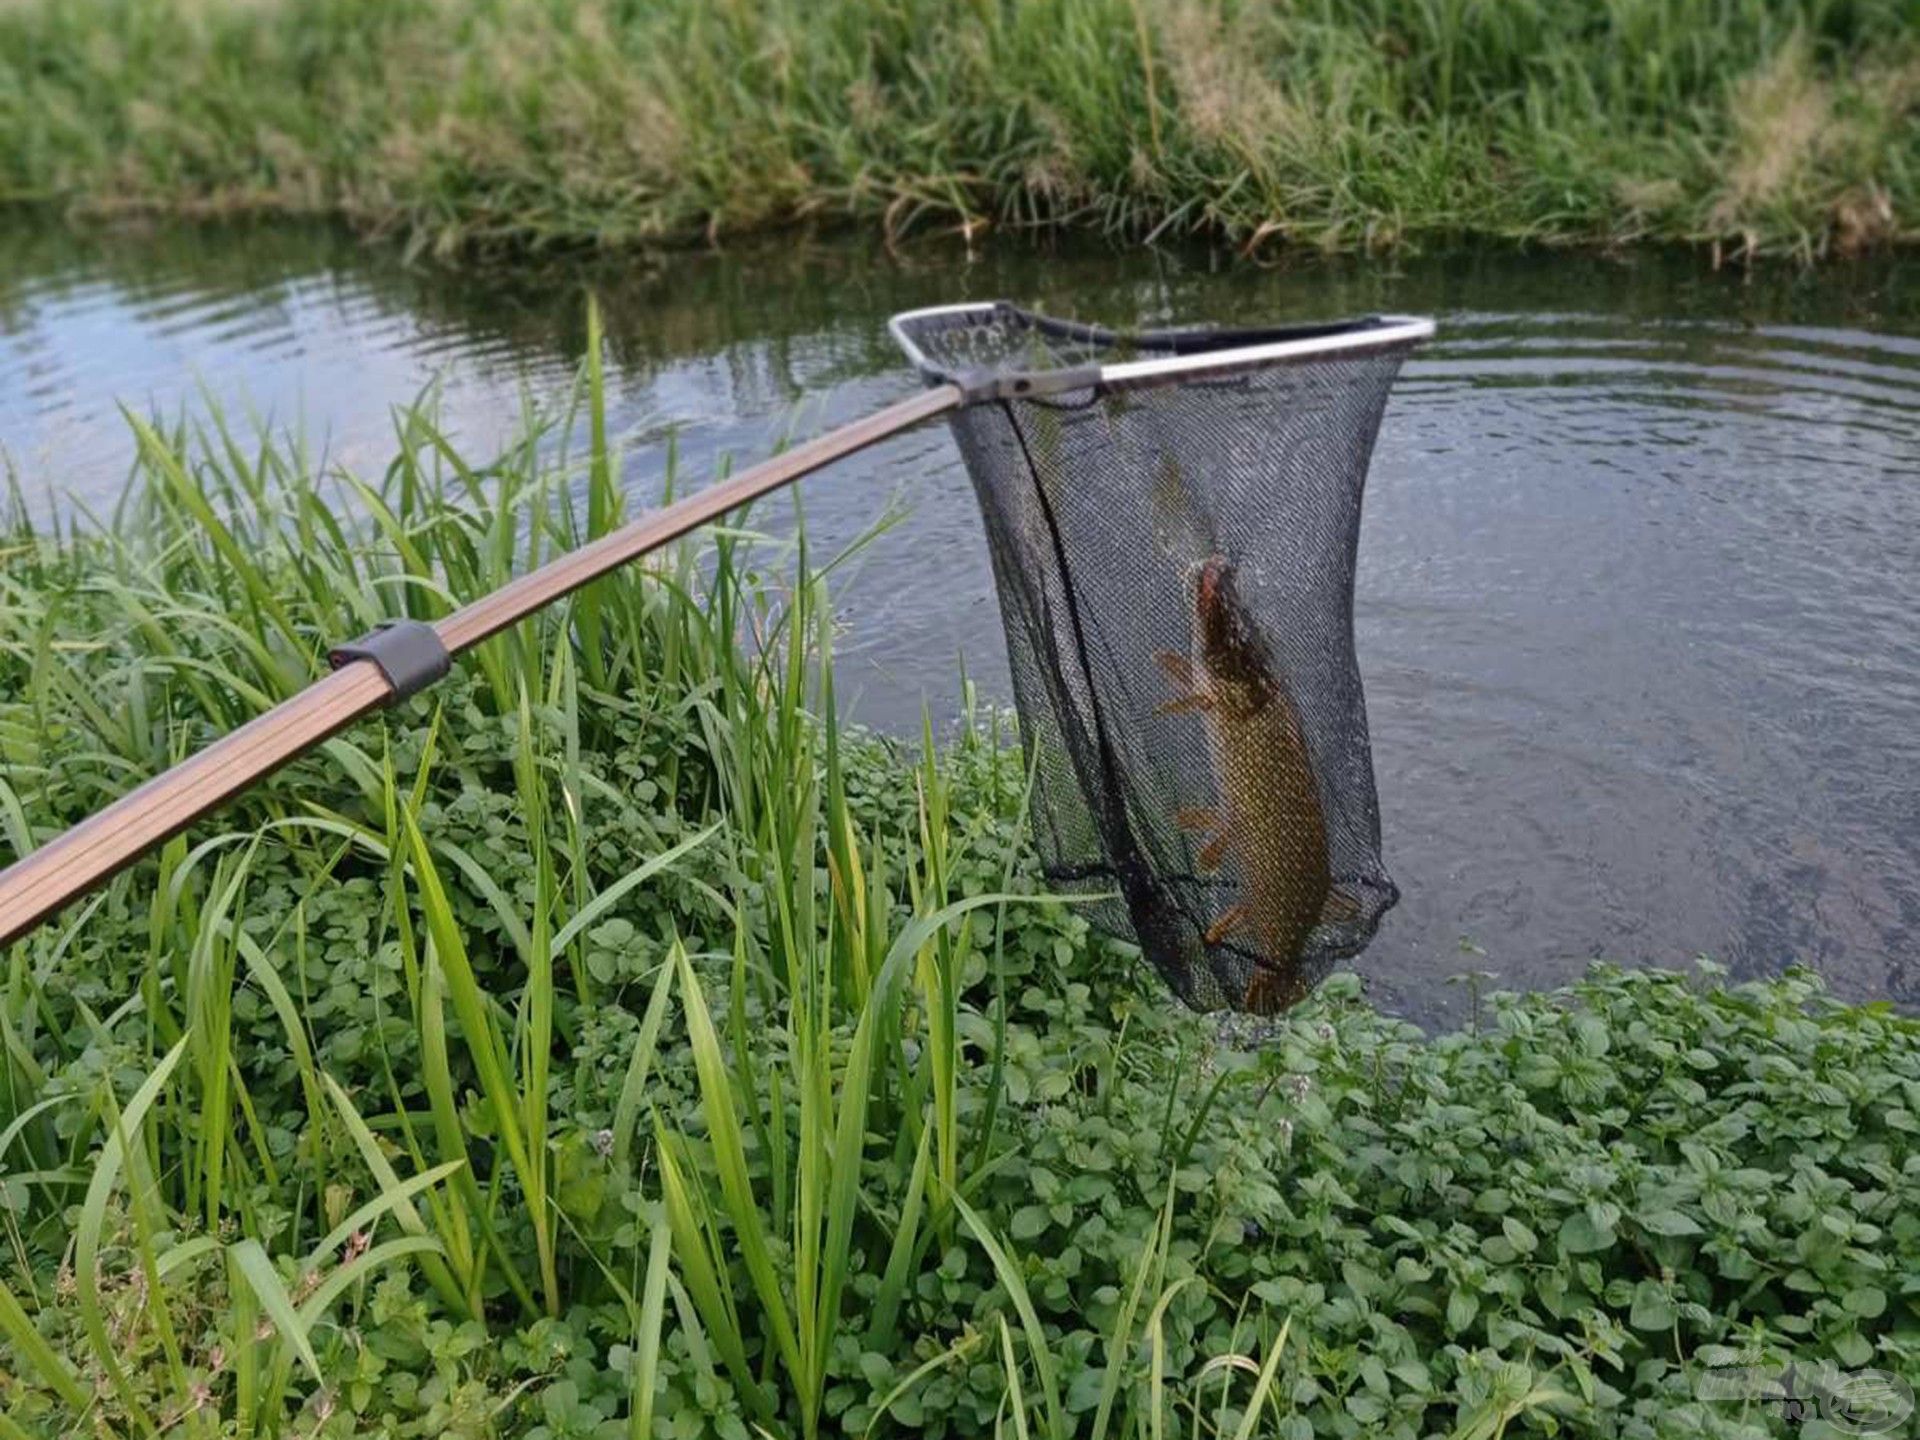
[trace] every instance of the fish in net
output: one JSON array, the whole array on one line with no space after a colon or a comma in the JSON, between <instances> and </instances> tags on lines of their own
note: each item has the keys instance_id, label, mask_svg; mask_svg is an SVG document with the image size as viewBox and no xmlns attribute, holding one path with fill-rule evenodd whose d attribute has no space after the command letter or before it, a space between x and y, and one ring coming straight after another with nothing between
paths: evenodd
<instances>
[{"instance_id":1,"label":"fish in net","mask_svg":"<svg viewBox=\"0 0 1920 1440\"><path fill-rule=\"evenodd\" d=\"M1337 962L1362 952L1399 894L1381 862L1379 814L1353 630L1355 562L1365 476L1386 399L1405 354L1432 326L1394 317L1264 330L1116 331L1054 319L1005 303L944 307L895 317L894 335L930 382L961 385L970 402L948 416L984 516L1024 743L1035 772L1032 824L1050 884L1090 895L1096 924L1137 944L1188 1006L1275 1014L1299 1002Z\"/></svg>"}]
</instances>

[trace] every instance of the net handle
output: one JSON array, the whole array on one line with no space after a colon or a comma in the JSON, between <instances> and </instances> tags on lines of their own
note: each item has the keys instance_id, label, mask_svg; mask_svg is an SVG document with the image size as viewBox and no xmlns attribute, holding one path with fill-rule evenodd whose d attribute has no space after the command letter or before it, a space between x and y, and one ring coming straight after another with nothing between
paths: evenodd
<instances>
[{"instance_id":1,"label":"net handle","mask_svg":"<svg viewBox=\"0 0 1920 1440\"><path fill-rule=\"evenodd\" d=\"M592 581L740 507L846 456L960 406L965 398L957 385L934 387L784 452L549 562L431 624L405 622L392 639L374 635L335 651L338 668L212 745L164 772L0 871L0 946L15 939L223 803L364 716L445 674L446 662Z\"/></svg>"}]
</instances>

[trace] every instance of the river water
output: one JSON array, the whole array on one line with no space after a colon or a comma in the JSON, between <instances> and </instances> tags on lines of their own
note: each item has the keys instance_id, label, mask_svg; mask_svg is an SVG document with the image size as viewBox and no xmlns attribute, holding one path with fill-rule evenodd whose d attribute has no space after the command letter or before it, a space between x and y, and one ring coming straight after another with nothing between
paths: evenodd
<instances>
[{"instance_id":1,"label":"river water","mask_svg":"<svg viewBox=\"0 0 1920 1440\"><path fill-rule=\"evenodd\" d=\"M727 253L446 273L323 231L278 228L82 234L13 221L0 226L0 442L34 507L109 511L131 456L119 404L172 417L220 404L299 431L331 460L377 474L391 451L390 408L436 383L449 425L471 453L509 435L524 401L563 394L583 353L583 289L601 296L614 364L613 416L637 490L657 484L672 436L685 483L908 393L916 386L883 333L887 315L912 306L997 296L1117 324L1292 320L1390 309L1435 315L1441 336L1408 364L1385 419L1369 485L1356 613L1390 868L1404 895L1360 965L1379 1003L1428 1023L1458 1018L1467 1000L1446 978L1479 968L1518 988L1564 983L1594 957L1677 966L1702 953L1745 975L1803 961L1846 996L1920 1004L1920 284L1893 265L1716 275L1696 256L1485 255L1257 268L1213 252L916 245L901 253L802 239ZM853 537L891 504L903 518L863 552L840 596L848 624L841 676L865 722L902 731L956 707L961 664L989 697L1007 693L1004 655L982 536L967 480L943 429L892 441L805 484L806 521L818 547Z\"/></svg>"}]
</instances>

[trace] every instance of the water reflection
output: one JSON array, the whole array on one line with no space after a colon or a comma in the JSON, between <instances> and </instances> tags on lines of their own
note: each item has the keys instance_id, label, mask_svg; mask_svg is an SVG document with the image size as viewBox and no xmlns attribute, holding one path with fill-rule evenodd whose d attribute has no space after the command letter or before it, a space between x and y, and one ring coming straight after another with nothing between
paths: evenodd
<instances>
[{"instance_id":1,"label":"water reflection","mask_svg":"<svg viewBox=\"0 0 1920 1440\"><path fill-rule=\"evenodd\" d=\"M1443 338L1409 366L1379 439L1362 550L1358 640L1369 689L1389 863L1406 896L1366 961L1383 1002L1427 1020L1460 1011L1444 975L1480 963L1519 985L1567 979L1592 954L1677 964L1699 951L1755 973L1797 958L1820 966L1844 994L1920 999L1920 691L1920 295L1894 267L1716 276L1690 257L1476 256L1256 270L1208 253L917 249L900 256L815 240L662 261L564 263L478 276L413 268L325 231L263 230L75 236L11 224L0 242L0 440L39 503L111 504L131 451L114 402L175 414L209 395L293 424L340 461L372 471L391 451L388 410L439 375L451 427L477 449L512 430L521 398L564 391L584 347L583 288L601 296L615 364L615 416L638 488L657 483L669 434L692 473L866 411L914 388L883 332L886 315L909 306L1002 295L1113 323L1315 317L1393 308L1439 315ZM960 659L989 692L1005 692L998 626L971 492L942 431L908 435L807 484L806 523L822 548L852 537L896 494L909 506L902 524L865 554L848 592L847 679L868 721L913 726L923 699L950 711ZM1461 936L1487 948L1484 962L1462 956Z\"/></svg>"}]
</instances>

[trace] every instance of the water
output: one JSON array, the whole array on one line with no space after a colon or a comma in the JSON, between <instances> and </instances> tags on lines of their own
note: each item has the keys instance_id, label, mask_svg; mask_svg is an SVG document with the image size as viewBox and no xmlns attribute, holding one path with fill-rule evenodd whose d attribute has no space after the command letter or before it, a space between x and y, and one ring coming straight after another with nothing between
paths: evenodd
<instances>
[{"instance_id":1,"label":"water","mask_svg":"<svg viewBox=\"0 0 1920 1440\"><path fill-rule=\"evenodd\" d=\"M582 353L582 285L601 294L615 361L614 418L642 477L657 476L671 434L692 474L874 408L915 388L883 333L885 316L908 306L1001 295L1112 323L1309 318L1391 308L1438 316L1442 337L1408 366L1382 430L1368 495L1357 614L1390 867L1405 895L1363 963L1380 1003L1431 1023L1458 1017L1466 997L1446 976L1486 968L1514 987L1563 983L1595 956L1677 966L1704 952L1743 975L1808 962L1844 996L1920 1003L1920 293L1891 266L1717 276L1688 255L1612 259L1505 255L1255 269L1212 254L995 249L976 258L933 243L894 257L859 246L798 241L728 254L468 275L417 269L328 233L280 229L81 236L10 223L0 243L0 439L36 504L110 508L131 454L115 402L175 415L213 397L301 430L336 460L376 474L391 450L389 410L438 376L451 427L475 450L512 430L522 398L563 391ZM818 546L852 537L896 497L906 517L860 559L843 594L850 629L842 671L865 721L902 730L955 707L961 662L989 696L1006 694L1001 638L973 499L944 430L899 439L806 483L806 520Z\"/></svg>"}]
</instances>

